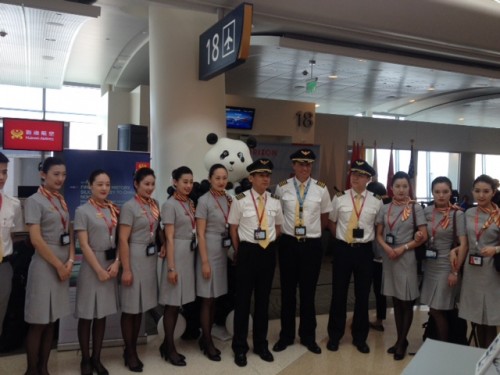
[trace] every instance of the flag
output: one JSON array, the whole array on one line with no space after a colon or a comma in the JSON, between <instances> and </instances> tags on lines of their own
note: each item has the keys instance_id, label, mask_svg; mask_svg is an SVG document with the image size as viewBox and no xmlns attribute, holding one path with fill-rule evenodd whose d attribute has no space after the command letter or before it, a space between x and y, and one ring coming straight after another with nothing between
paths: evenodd
<instances>
[{"instance_id":1,"label":"flag","mask_svg":"<svg viewBox=\"0 0 500 375\"><path fill-rule=\"evenodd\" d=\"M358 145L359 149L358 155L358 159L361 159L366 161L366 149L363 141L362 139L361 146Z\"/></svg>"},{"instance_id":2,"label":"flag","mask_svg":"<svg viewBox=\"0 0 500 375\"><path fill-rule=\"evenodd\" d=\"M358 158L359 160L359 146L358 144L357 146L355 141L353 141L352 151L351 154L351 158L348 170L347 175L345 186L345 190L350 189L351 185L350 184L350 169L351 167Z\"/></svg>"},{"instance_id":3,"label":"flag","mask_svg":"<svg viewBox=\"0 0 500 375\"><path fill-rule=\"evenodd\" d=\"M374 149L373 164L372 166L376 173L372 178L372 181L377 182L378 180L378 174L377 157L377 151L376 142L374 142Z\"/></svg>"},{"instance_id":4,"label":"flag","mask_svg":"<svg viewBox=\"0 0 500 375\"><path fill-rule=\"evenodd\" d=\"M391 142L390 156L388 173L387 178L387 186L386 184L387 189L387 193L389 197L393 197L392 184L392 180L394 175L393 156L393 145Z\"/></svg>"},{"instance_id":5,"label":"flag","mask_svg":"<svg viewBox=\"0 0 500 375\"><path fill-rule=\"evenodd\" d=\"M409 194L411 199L415 199L415 188L416 190L415 183L415 170L414 157L413 140L411 143L411 148L410 153L411 151L410 157L410 161L408 169L408 175L410 179L410 190Z\"/></svg>"}]
</instances>

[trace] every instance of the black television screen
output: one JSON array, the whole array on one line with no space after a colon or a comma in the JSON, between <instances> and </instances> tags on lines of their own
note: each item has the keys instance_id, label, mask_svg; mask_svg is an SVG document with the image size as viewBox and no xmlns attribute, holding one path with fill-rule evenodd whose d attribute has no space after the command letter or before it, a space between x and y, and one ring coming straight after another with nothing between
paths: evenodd
<instances>
[{"instance_id":1,"label":"black television screen","mask_svg":"<svg viewBox=\"0 0 500 375\"><path fill-rule=\"evenodd\" d=\"M226 109L226 124L227 128L234 129L241 129L248 130L252 129L254 120L255 110L254 108L235 107L227 106Z\"/></svg>"}]
</instances>

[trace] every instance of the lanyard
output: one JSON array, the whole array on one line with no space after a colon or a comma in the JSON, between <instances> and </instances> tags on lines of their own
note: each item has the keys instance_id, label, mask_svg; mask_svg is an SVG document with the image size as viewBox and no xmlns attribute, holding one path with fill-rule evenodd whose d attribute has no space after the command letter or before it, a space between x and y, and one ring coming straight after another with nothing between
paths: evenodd
<instances>
[{"instance_id":1,"label":"lanyard","mask_svg":"<svg viewBox=\"0 0 500 375\"><path fill-rule=\"evenodd\" d=\"M63 225L63 230L66 231L67 225L67 221L65 215L63 214L64 210L61 212L58 207L54 203L51 196L46 196L44 195L49 201L59 214L61 219L62 227Z\"/></svg>"},{"instance_id":2,"label":"lanyard","mask_svg":"<svg viewBox=\"0 0 500 375\"><path fill-rule=\"evenodd\" d=\"M361 206L359 212L357 210L356 203L355 205L354 198L352 192L352 190L350 190L350 194L354 209L358 222L359 224L359 219L361 215L366 199L366 194L363 198L363 201ZM392 226L391 229L392 231Z\"/></svg>"},{"instance_id":3,"label":"lanyard","mask_svg":"<svg viewBox=\"0 0 500 375\"><path fill-rule=\"evenodd\" d=\"M437 231L437 229L445 220L446 222L447 216L448 216L450 211L447 211L445 215L443 212L443 218L435 225L434 226L435 220L435 215L437 210L433 208L431 225L432 231L432 238L434 238Z\"/></svg>"},{"instance_id":4,"label":"lanyard","mask_svg":"<svg viewBox=\"0 0 500 375\"><path fill-rule=\"evenodd\" d=\"M215 195L211 192L211 194L218 206L223 215L225 222L226 226L228 222L229 207L228 206L228 211L226 214L223 209L223 208Z\"/></svg>"},{"instance_id":5,"label":"lanyard","mask_svg":"<svg viewBox=\"0 0 500 375\"><path fill-rule=\"evenodd\" d=\"M392 223L390 221L390 215L393 204L392 201L391 203L388 210L387 219L387 223L391 232L395 224L399 218L402 214L404 210L404 207L403 209L396 217Z\"/></svg>"},{"instance_id":6,"label":"lanyard","mask_svg":"<svg viewBox=\"0 0 500 375\"><path fill-rule=\"evenodd\" d=\"M489 227L493 222L492 217L493 213L490 213L490 214L487 220L483 225L481 229L482 230L478 230L479 220L479 208L477 208L475 218L475 228L476 244L476 246L480 239L480 238L486 229L490 228Z\"/></svg>"},{"instance_id":7,"label":"lanyard","mask_svg":"<svg viewBox=\"0 0 500 375\"><path fill-rule=\"evenodd\" d=\"M114 226L112 221L108 219L104 213L99 206L92 204L95 208L96 210L101 216L107 225L110 238L112 238L112 234L113 228Z\"/></svg>"},{"instance_id":8,"label":"lanyard","mask_svg":"<svg viewBox=\"0 0 500 375\"><path fill-rule=\"evenodd\" d=\"M310 186L311 180L310 178L304 190L304 194L303 197L301 197L298 184L297 185L297 180L294 178L293 180L297 198L299 205L299 219L302 219L303 215L303 208L304 202Z\"/></svg>"},{"instance_id":9,"label":"lanyard","mask_svg":"<svg viewBox=\"0 0 500 375\"><path fill-rule=\"evenodd\" d=\"M140 206L143 212L146 216L148 220L150 228L150 233L152 239L154 234L154 229L155 219L152 215L150 216L145 208L144 204L143 204L140 199L136 194L135 198L137 202Z\"/></svg>"},{"instance_id":10,"label":"lanyard","mask_svg":"<svg viewBox=\"0 0 500 375\"><path fill-rule=\"evenodd\" d=\"M192 213L191 209L187 210L185 206L179 199L178 201L179 203L183 208L186 214L187 215L188 215L190 219L193 232L195 231L196 226L194 214Z\"/></svg>"},{"instance_id":11,"label":"lanyard","mask_svg":"<svg viewBox=\"0 0 500 375\"><path fill-rule=\"evenodd\" d=\"M266 204L267 202L267 197L264 192L264 206L262 211L260 214L252 191L252 190L250 191L254 205L258 218L258 228L261 229L261 224L264 216ZM261 197L262 199L262 196Z\"/></svg>"}]
</instances>

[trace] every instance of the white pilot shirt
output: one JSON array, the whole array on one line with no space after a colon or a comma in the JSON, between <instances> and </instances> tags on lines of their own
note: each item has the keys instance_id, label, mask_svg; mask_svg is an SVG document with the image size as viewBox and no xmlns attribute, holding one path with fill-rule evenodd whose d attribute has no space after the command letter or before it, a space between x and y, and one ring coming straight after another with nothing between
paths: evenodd
<instances>
[{"instance_id":1,"label":"white pilot shirt","mask_svg":"<svg viewBox=\"0 0 500 375\"><path fill-rule=\"evenodd\" d=\"M304 182L304 187L307 191L303 204L303 222L306 229L306 238L320 238L322 233L321 226L321 214L327 213L332 210L332 204L328 189L324 184L314 179L310 178ZM276 189L276 195L280 198L284 214L283 233L291 236L295 236L295 217L297 201L297 191L295 187L294 180L296 181L298 190L301 183L294 177L279 183ZM309 183L309 189L306 188Z\"/></svg>"},{"instance_id":2,"label":"white pilot shirt","mask_svg":"<svg viewBox=\"0 0 500 375\"><path fill-rule=\"evenodd\" d=\"M354 190L350 189L344 192L344 194L335 195L332 201L333 208L329 216L329 220L336 223L336 238L343 241L346 241L346 232L351 215L354 210L353 199L357 193ZM360 243L366 243L374 240L375 236L375 221L378 213L383 205L381 200L366 190L361 194L362 198L361 202L362 208L359 220L359 228L364 229L364 234L363 238L355 238L353 242Z\"/></svg>"},{"instance_id":3,"label":"white pilot shirt","mask_svg":"<svg viewBox=\"0 0 500 375\"><path fill-rule=\"evenodd\" d=\"M254 232L259 226L259 219L256 207L258 204L257 198L259 195L253 188L236 196L231 205L228 220L228 224L238 225L238 232L239 240L254 243L259 243L254 238ZM275 196L266 191L265 193L266 199L266 210L268 221L268 237L270 241L276 240L276 232L275 225L283 225L283 215L280 200ZM253 193L254 203L251 192Z\"/></svg>"},{"instance_id":4,"label":"white pilot shirt","mask_svg":"<svg viewBox=\"0 0 500 375\"><path fill-rule=\"evenodd\" d=\"M0 220L1 240L3 241L4 257L13 254L13 247L11 233L16 232L22 232L24 229L24 224L20 201L17 199L7 195L2 192L2 205L0 211Z\"/></svg>"}]
</instances>

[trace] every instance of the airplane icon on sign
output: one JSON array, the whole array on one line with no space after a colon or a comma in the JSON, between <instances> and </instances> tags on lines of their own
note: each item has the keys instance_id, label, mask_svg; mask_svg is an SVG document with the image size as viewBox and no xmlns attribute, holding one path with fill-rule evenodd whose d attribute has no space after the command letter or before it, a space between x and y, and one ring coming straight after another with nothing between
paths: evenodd
<instances>
[{"instance_id":1,"label":"airplane icon on sign","mask_svg":"<svg viewBox=\"0 0 500 375\"><path fill-rule=\"evenodd\" d=\"M233 18L233 20L224 26L222 36L223 34L223 42L222 57L225 57L235 52L235 21Z\"/></svg>"}]
</instances>

